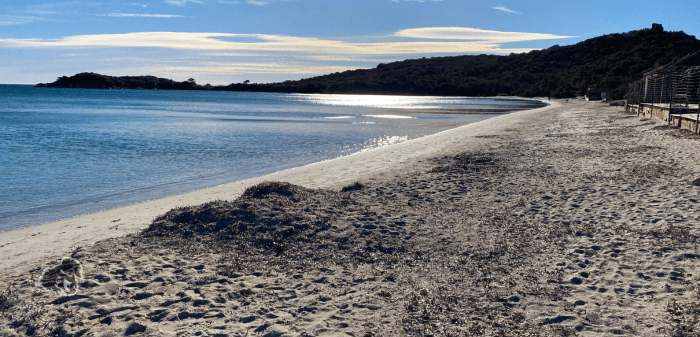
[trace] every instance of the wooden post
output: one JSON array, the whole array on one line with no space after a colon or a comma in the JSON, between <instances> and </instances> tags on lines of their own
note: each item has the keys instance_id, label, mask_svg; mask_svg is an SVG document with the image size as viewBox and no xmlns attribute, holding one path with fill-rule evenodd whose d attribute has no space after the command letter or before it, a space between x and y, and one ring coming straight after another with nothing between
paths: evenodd
<instances>
[{"instance_id":1,"label":"wooden post","mask_svg":"<svg viewBox=\"0 0 700 337\"><path fill-rule=\"evenodd\" d=\"M674 92L675 88L673 80L673 73L672 73L668 75L670 80L669 83L669 125L672 118L673 108L673 102Z\"/></svg>"},{"instance_id":2,"label":"wooden post","mask_svg":"<svg viewBox=\"0 0 700 337\"><path fill-rule=\"evenodd\" d=\"M652 85L651 94L651 108L653 114L654 102L654 92L655 82L655 78L654 81L654 85Z\"/></svg>"},{"instance_id":3,"label":"wooden post","mask_svg":"<svg viewBox=\"0 0 700 337\"><path fill-rule=\"evenodd\" d=\"M641 81L638 81L637 84L637 91L636 89L637 97L638 109L639 113L641 113L643 112L642 103L642 97L641 93L642 87Z\"/></svg>"},{"instance_id":4,"label":"wooden post","mask_svg":"<svg viewBox=\"0 0 700 337\"><path fill-rule=\"evenodd\" d=\"M651 87L651 105L650 110L653 117L654 101L654 94L655 82L655 78ZM648 78L647 83L649 83L650 82Z\"/></svg>"},{"instance_id":5,"label":"wooden post","mask_svg":"<svg viewBox=\"0 0 700 337\"><path fill-rule=\"evenodd\" d=\"M635 87L635 101L637 105L637 113L638 117L640 115L641 107L641 101L639 91L639 87L641 86L640 81L636 81L635 84L634 89Z\"/></svg>"},{"instance_id":6,"label":"wooden post","mask_svg":"<svg viewBox=\"0 0 700 337\"><path fill-rule=\"evenodd\" d=\"M700 87L698 90L698 111L696 117L696 128L695 132L698 133L699 131L699 126L698 128L700 121Z\"/></svg>"}]
</instances>

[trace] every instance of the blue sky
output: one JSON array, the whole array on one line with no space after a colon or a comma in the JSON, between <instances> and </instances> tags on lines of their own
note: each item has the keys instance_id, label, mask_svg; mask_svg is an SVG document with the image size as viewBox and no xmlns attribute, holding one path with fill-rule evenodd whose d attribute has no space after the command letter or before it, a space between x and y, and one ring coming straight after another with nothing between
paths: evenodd
<instances>
[{"instance_id":1,"label":"blue sky","mask_svg":"<svg viewBox=\"0 0 700 337\"><path fill-rule=\"evenodd\" d=\"M102 1L0 0L0 83L33 83L53 81L59 76L89 71L112 75L152 75L182 80L192 77L200 83L225 84L247 80L260 83L292 80L351 69L375 67L379 63L422 57L476 54L506 54L575 43L596 36L651 27L651 23L662 23L666 30L682 30L691 35L700 35L700 4L696 1L586 1L563 1L361 0L340 1L330 0L110 0Z\"/></svg>"}]
</instances>

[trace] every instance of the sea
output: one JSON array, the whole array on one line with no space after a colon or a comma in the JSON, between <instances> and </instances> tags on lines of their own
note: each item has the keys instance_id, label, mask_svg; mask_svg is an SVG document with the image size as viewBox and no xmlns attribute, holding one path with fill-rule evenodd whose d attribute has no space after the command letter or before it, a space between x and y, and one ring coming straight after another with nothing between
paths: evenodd
<instances>
[{"instance_id":1,"label":"sea","mask_svg":"<svg viewBox=\"0 0 700 337\"><path fill-rule=\"evenodd\" d=\"M542 106L539 102L515 99L448 97L292 94L196 91L120 90L63 89L0 85L0 232L50 222L264 175L398 143L514 111Z\"/></svg>"}]
</instances>

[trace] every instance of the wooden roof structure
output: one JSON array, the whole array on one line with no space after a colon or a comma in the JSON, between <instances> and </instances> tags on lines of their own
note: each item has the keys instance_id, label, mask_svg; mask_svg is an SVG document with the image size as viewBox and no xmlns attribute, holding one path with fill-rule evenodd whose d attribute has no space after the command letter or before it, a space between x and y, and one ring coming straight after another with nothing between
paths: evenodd
<instances>
[{"instance_id":1,"label":"wooden roof structure","mask_svg":"<svg viewBox=\"0 0 700 337\"><path fill-rule=\"evenodd\" d=\"M673 113L673 109L682 110L689 109L690 105L700 104L700 51L699 51L645 72L640 80L630 83L628 91L628 104L640 104L645 103L663 105L667 105ZM677 113L683 113L681 110Z\"/></svg>"}]
</instances>

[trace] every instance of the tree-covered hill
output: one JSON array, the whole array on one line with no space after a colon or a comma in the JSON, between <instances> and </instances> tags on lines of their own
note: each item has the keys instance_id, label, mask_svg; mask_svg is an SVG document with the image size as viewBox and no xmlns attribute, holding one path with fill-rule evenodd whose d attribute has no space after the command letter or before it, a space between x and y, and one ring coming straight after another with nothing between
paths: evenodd
<instances>
[{"instance_id":1,"label":"tree-covered hill","mask_svg":"<svg viewBox=\"0 0 700 337\"><path fill-rule=\"evenodd\" d=\"M197 85L193 80L189 82L179 82L151 77L111 77L94 74L79 74L69 78L63 77L53 83L43 86L58 87L109 87L135 88L182 89L311 93L438 95L472 96L505 94L529 97L542 96L567 97L586 94L589 89L595 93L604 91L614 99L621 99L627 91L627 84L639 78L644 71L700 50L700 40L683 32L667 32L658 24L654 28L596 37L570 46L554 46L546 49L505 56L485 55L426 58L382 64L373 69L354 70L283 83L257 84L241 83L214 87Z\"/></svg>"},{"instance_id":2,"label":"tree-covered hill","mask_svg":"<svg viewBox=\"0 0 700 337\"><path fill-rule=\"evenodd\" d=\"M640 78L643 71L668 63L675 59L700 50L700 42L694 37L681 32L666 32L659 28L646 29L619 34L612 34L594 38L569 46L554 46L547 49L506 56L479 55L409 60L379 65L376 69L350 71L279 84L268 85L266 91L341 93L420 94L439 95L463 95L467 96L507 94L529 97L551 95L557 97L566 97L585 93L591 86L594 92L604 91L617 100L625 95L628 83Z\"/></svg>"},{"instance_id":3,"label":"tree-covered hill","mask_svg":"<svg viewBox=\"0 0 700 337\"><path fill-rule=\"evenodd\" d=\"M213 86L203 86L197 85L194 79L189 79L188 81L178 82L173 80L155 77L156 76L132 76L116 77L92 73L81 73L70 77L64 76L60 77L54 82L45 84L40 82L36 87L67 88L109 89L154 89L177 90L204 90L209 89Z\"/></svg>"}]
</instances>

